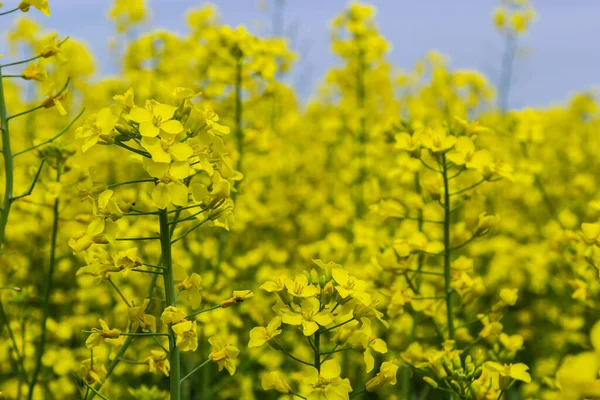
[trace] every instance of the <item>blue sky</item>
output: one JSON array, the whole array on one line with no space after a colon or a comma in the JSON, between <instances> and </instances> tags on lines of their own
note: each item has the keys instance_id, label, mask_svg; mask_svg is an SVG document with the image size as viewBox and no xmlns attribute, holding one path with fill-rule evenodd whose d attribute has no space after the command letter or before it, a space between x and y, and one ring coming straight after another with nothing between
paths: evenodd
<instances>
[{"instance_id":1,"label":"blue sky","mask_svg":"<svg viewBox=\"0 0 600 400\"><path fill-rule=\"evenodd\" d=\"M539 15L530 32L522 41L522 54L516 63L515 78L510 99L510 107L541 106L562 102L573 92L593 89L600 81L600 23L600 0L533 0ZM503 43L491 25L490 16L498 0L375 0L370 2L378 8L377 21L382 33L394 45L389 60L399 68L408 69L429 50L434 49L449 56L451 67L477 69L496 82ZM295 80L303 82L298 89L303 97L307 97L329 67L338 62L329 49L329 21L348 4L348 0L285 0L284 23L286 30L292 31L302 54L295 71ZM111 5L112 0L50 0L52 16L43 20L45 26L88 43L100 65L100 72L106 74L115 73L115 63L111 62L107 44L114 31L106 16ZM246 25L250 31L261 34L270 33L271 17L269 11L259 10L259 0L216 0L223 22L229 25ZM205 0L148 0L152 13L152 20L146 24L147 28L164 28L177 32L185 32L185 14L188 9L206 4ZM3 0L8 10L18 0ZM262 0L267 3L273 0Z\"/></svg>"}]
</instances>

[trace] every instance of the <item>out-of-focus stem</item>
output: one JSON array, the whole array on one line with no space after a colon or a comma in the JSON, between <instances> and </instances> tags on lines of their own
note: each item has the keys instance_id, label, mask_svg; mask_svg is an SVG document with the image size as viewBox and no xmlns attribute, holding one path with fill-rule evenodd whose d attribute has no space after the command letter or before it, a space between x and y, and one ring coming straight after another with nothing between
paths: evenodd
<instances>
[{"instance_id":1,"label":"out-of-focus stem","mask_svg":"<svg viewBox=\"0 0 600 400\"><path fill-rule=\"evenodd\" d=\"M10 140L7 112L3 86L2 73L2 69L0 66L0 129L2 140L2 150L4 161L5 183L4 197L0 211L0 251L4 243L6 226L8 221L12 200L14 180L13 158Z\"/></svg>"},{"instance_id":2,"label":"out-of-focus stem","mask_svg":"<svg viewBox=\"0 0 600 400\"><path fill-rule=\"evenodd\" d=\"M449 339L454 341L455 333L452 298L451 275L451 265L450 226L451 208L450 201L449 184L446 157L443 153L441 157L442 163L442 175L444 183L444 284L447 312L447 319Z\"/></svg>"},{"instance_id":3,"label":"out-of-focus stem","mask_svg":"<svg viewBox=\"0 0 600 400\"><path fill-rule=\"evenodd\" d=\"M31 378L29 386L28 399L32 400L36 383L41 367L46 342L47 326L47 321L50 309L50 301L56 258L56 251L58 231L58 227L60 215L59 209L60 199L58 196L55 200L53 210L53 221L51 241L51 250L48 270L45 281L43 284L44 289L42 297L42 309L43 315L41 325L41 333L39 345L36 356L35 366ZM57 167L56 182L60 182L61 172L62 167L60 163Z\"/></svg>"},{"instance_id":4,"label":"out-of-focus stem","mask_svg":"<svg viewBox=\"0 0 600 400\"><path fill-rule=\"evenodd\" d=\"M172 306L176 306L176 294L171 252L171 239L170 235L168 213L167 208L160 211L159 219L162 265L165 268L164 273L164 281L166 301L167 305ZM170 352L169 359L171 368L170 373L170 388L171 400L180 400L181 378L181 372L180 351L176 344L176 337L171 327L169 327L169 348Z\"/></svg>"}]
</instances>

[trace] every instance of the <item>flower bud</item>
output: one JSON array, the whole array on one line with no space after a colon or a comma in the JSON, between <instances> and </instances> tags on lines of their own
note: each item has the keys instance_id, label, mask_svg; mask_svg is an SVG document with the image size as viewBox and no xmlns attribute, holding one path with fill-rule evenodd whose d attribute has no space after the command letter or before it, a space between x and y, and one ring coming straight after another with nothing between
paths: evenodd
<instances>
[{"instance_id":1,"label":"flower bud","mask_svg":"<svg viewBox=\"0 0 600 400\"><path fill-rule=\"evenodd\" d=\"M433 388L436 389L440 386L438 384L436 381L429 377L424 377L423 380Z\"/></svg>"}]
</instances>

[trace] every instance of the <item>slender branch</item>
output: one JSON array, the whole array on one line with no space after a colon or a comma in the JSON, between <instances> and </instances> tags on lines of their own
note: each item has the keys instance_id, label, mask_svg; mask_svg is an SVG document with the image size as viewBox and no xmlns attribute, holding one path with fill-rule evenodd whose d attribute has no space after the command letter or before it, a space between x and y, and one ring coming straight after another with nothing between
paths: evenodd
<instances>
[{"instance_id":1,"label":"slender branch","mask_svg":"<svg viewBox=\"0 0 600 400\"><path fill-rule=\"evenodd\" d=\"M212 360L213 359L209 358L196 367L186 375L180 380L180 384L182 383L200 369L212 361Z\"/></svg>"},{"instance_id":2,"label":"slender branch","mask_svg":"<svg viewBox=\"0 0 600 400\"><path fill-rule=\"evenodd\" d=\"M352 398L358 396L358 395L363 393L366 392L366 388L364 388L360 390L355 392L350 393L349 398Z\"/></svg>"},{"instance_id":3,"label":"slender branch","mask_svg":"<svg viewBox=\"0 0 600 400\"><path fill-rule=\"evenodd\" d=\"M186 317L184 318L189 319L197 315L214 310L223 307L220 305L216 305L202 310L197 311L186 316Z\"/></svg>"},{"instance_id":4,"label":"slender branch","mask_svg":"<svg viewBox=\"0 0 600 400\"><path fill-rule=\"evenodd\" d=\"M31 183L30 184L29 188L20 195L11 198L11 202L13 202L21 198L29 196L32 192L37 182L41 172L43 166L45 161L43 158L42 161Z\"/></svg>"},{"instance_id":5,"label":"slender branch","mask_svg":"<svg viewBox=\"0 0 600 400\"><path fill-rule=\"evenodd\" d=\"M13 153L13 158L30 151L52 142L60 137L66 133L73 125L83 114L85 110L85 108L83 108L77 116L61 131L56 135L49 139L43 142L21 151L14 154Z\"/></svg>"},{"instance_id":6,"label":"slender branch","mask_svg":"<svg viewBox=\"0 0 600 400\"><path fill-rule=\"evenodd\" d=\"M444 222L445 221L433 220L425 219L417 217L411 217L406 216L402 217L399 217L399 219L403 219L412 220L418 221L426 223L443 224Z\"/></svg>"},{"instance_id":7,"label":"slender branch","mask_svg":"<svg viewBox=\"0 0 600 400\"><path fill-rule=\"evenodd\" d=\"M142 179L124 182L117 183L111 184L106 187L109 189L114 188L119 186L133 184L145 182L154 182L157 180L154 178L151 178L147 179ZM157 214L159 213L154 212L153 214Z\"/></svg>"},{"instance_id":8,"label":"slender branch","mask_svg":"<svg viewBox=\"0 0 600 400\"><path fill-rule=\"evenodd\" d=\"M123 148L133 152L147 158L151 158L151 155L148 153L144 151L136 149L127 145L122 142L115 142L116 145Z\"/></svg>"},{"instance_id":9,"label":"slender branch","mask_svg":"<svg viewBox=\"0 0 600 400\"><path fill-rule=\"evenodd\" d=\"M114 282L109 277L108 281L111 285L116 291L128 307L132 307L128 300L127 300L123 294Z\"/></svg>"},{"instance_id":10,"label":"slender branch","mask_svg":"<svg viewBox=\"0 0 600 400\"><path fill-rule=\"evenodd\" d=\"M56 261L56 253L59 219L59 196L55 200L53 210L53 222L51 240L51 251L48 270L43 287L44 287L42 299L42 311L43 315L41 325L40 343L37 352L35 366L31 376L31 381L29 385L28 399L32 400L37 379L41 369L43 356L46 343L47 325L47 320L49 316L50 308L50 298L52 290L54 273ZM57 168L56 182L60 182L62 166L59 164ZM41 167L40 167L33 182L37 181ZM29 194L31 192L35 183L30 187Z\"/></svg>"},{"instance_id":11,"label":"slender branch","mask_svg":"<svg viewBox=\"0 0 600 400\"><path fill-rule=\"evenodd\" d=\"M286 355L292 359L305 365L312 366L313 366L313 364L302 360L294 356L286 351L285 349L281 348L280 350Z\"/></svg>"},{"instance_id":12,"label":"slender branch","mask_svg":"<svg viewBox=\"0 0 600 400\"><path fill-rule=\"evenodd\" d=\"M89 384L82 378L78 376L78 377L81 381L86 386L88 390L90 390L95 393L94 394L98 396L102 399L105 400L109 400L109 399L100 393L98 389L95 388ZM87 398L87 395L86 396Z\"/></svg>"},{"instance_id":13,"label":"slender branch","mask_svg":"<svg viewBox=\"0 0 600 400\"><path fill-rule=\"evenodd\" d=\"M476 187L480 185L486 181L485 179L482 179L471 185L457 191L449 194L449 196L454 196L458 195L475 188Z\"/></svg>"},{"instance_id":14,"label":"slender branch","mask_svg":"<svg viewBox=\"0 0 600 400\"><path fill-rule=\"evenodd\" d=\"M183 234L175 239L171 241L171 245L182 239L190 233L192 232L210 220L210 219L207 218L207 219L199 223L192 228L187 231Z\"/></svg>"},{"instance_id":15,"label":"slender branch","mask_svg":"<svg viewBox=\"0 0 600 400\"><path fill-rule=\"evenodd\" d=\"M131 271L143 273L154 274L159 275L163 275L163 272L153 271L149 270L135 269L131 269Z\"/></svg>"},{"instance_id":16,"label":"slender branch","mask_svg":"<svg viewBox=\"0 0 600 400\"><path fill-rule=\"evenodd\" d=\"M17 6L17 8L12 9L8 11L2 12L0 13L0 17L1 16L7 15L18 11L20 10Z\"/></svg>"},{"instance_id":17,"label":"slender branch","mask_svg":"<svg viewBox=\"0 0 600 400\"><path fill-rule=\"evenodd\" d=\"M456 246L450 248L450 250L454 251L460 249L465 246L477 238L475 237L477 236L473 236L464 242Z\"/></svg>"},{"instance_id":18,"label":"slender branch","mask_svg":"<svg viewBox=\"0 0 600 400\"><path fill-rule=\"evenodd\" d=\"M153 240L157 240L161 238L159 236L155 236L153 237L133 237L117 238L114 240L121 241L138 241Z\"/></svg>"},{"instance_id":19,"label":"slender branch","mask_svg":"<svg viewBox=\"0 0 600 400\"><path fill-rule=\"evenodd\" d=\"M323 332L327 332L337 328L353 321L354 319L354 317L350 318L350 319L338 324L324 330L323 331Z\"/></svg>"},{"instance_id":20,"label":"slender branch","mask_svg":"<svg viewBox=\"0 0 600 400\"><path fill-rule=\"evenodd\" d=\"M28 63L34 61L43 57L42 55L39 55L23 60L7 64L0 65L0 68L3 68ZM0 13L0 16L4 15L17 10L12 10L4 13Z\"/></svg>"},{"instance_id":21,"label":"slender branch","mask_svg":"<svg viewBox=\"0 0 600 400\"><path fill-rule=\"evenodd\" d=\"M11 116L7 118L8 121L15 118L34 112L42 108L46 108L44 104L40 104L40 105L28 110L22 112ZM57 94L53 96L53 98L57 98L58 97L66 90L68 86L70 81L70 76L66 81L65 85L63 87Z\"/></svg>"}]
</instances>

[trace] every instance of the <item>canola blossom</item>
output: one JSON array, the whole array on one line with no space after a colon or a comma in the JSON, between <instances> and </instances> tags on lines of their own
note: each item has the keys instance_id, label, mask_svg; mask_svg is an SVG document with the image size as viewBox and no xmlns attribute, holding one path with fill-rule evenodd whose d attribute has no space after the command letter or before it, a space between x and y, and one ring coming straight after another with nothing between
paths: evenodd
<instances>
[{"instance_id":1,"label":"canola blossom","mask_svg":"<svg viewBox=\"0 0 600 400\"><path fill-rule=\"evenodd\" d=\"M115 26L116 77L97 76L94 55L77 38L46 31L32 14L49 19L62 2L49 0L4 1L0 9L7 49L0 49L0 177L0 399L284 399L333 400L362 399L574 400L600 398L600 184L595 173L600 112L593 92L577 93L559 107L509 110L510 71L503 70L497 88L478 71L450 68L444 55L431 51L409 71L400 71L387 60L392 45L379 33L374 6L352 1L331 23L331 49L338 59L306 105L285 78L299 57L285 37L260 38L246 28L222 25L216 8L207 5L187 11L183 33L142 29L149 13L145 0L112 0L109 15ZM527 0L501 0L489 22L507 44L505 57L515 57L522 37L535 27L535 7Z\"/></svg>"}]
</instances>

